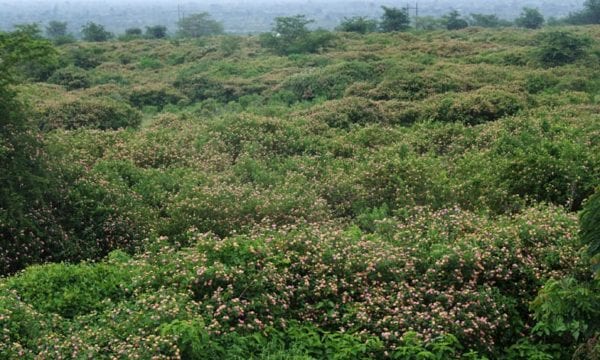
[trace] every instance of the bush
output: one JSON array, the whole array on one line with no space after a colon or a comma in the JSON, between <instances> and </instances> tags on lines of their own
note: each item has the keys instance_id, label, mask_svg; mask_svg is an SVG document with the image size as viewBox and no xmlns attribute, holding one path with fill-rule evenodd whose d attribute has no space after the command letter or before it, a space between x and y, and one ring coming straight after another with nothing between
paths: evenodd
<instances>
[{"instance_id":1,"label":"bush","mask_svg":"<svg viewBox=\"0 0 600 360\"><path fill-rule=\"evenodd\" d=\"M104 54L105 50L99 47L85 47L77 46L68 49L65 57L67 61L71 62L75 66L87 70L92 69L96 67L102 63L105 59Z\"/></svg>"},{"instance_id":2,"label":"bush","mask_svg":"<svg viewBox=\"0 0 600 360\"><path fill-rule=\"evenodd\" d=\"M588 38L579 36L567 31L554 31L542 33L537 37L538 47L535 54L538 61L545 67L554 67L572 63L582 58L586 54L586 50L590 45L592 41Z\"/></svg>"},{"instance_id":3,"label":"bush","mask_svg":"<svg viewBox=\"0 0 600 360\"><path fill-rule=\"evenodd\" d=\"M138 67L143 70L148 69L158 69L162 67L162 64L160 60L153 57L144 56L139 60Z\"/></svg>"},{"instance_id":4,"label":"bush","mask_svg":"<svg viewBox=\"0 0 600 360\"><path fill-rule=\"evenodd\" d=\"M167 36L167 27L165 26L160 25L156 25L154 26L146 27L145 36L146 38L153 39L159 39L166 38Z\"/></svg>"},{"instance_id":5,"label":"bush","mask_svg":"<svg viewBox=\"0 0 600 360\"><path fill-rule=\"evenodd\" d=\"M68 90L73 90L77 89L86 88L90 86L90 77L86 71L80 68L73 66L68 67L56 70L53 74L48 80L48 82L64 86Z\"/></svg>"},{"instance_id":6,"label":"bush","mask_svg":"<svg viewBox=\"0 0 600 360\"><path fill-rule=\"evenodd\" d=\"M580 235L583 243L589 247L588 252L591 257L595 257L600 254L600 191L598 191L588 199L581 215L581 233ZM597 263L596 265L596 270L600 269Z\"/></svg>"},{"instance_id":7,"label":"bush","mask_svg":"<svg viewBox=\"0 0 600 360\"><path fill-rule=\"evenodd\" d=\"M236 100L243 96L262 93L265 88L263 84L256 84L253 82L245 79L219 80L210 75L203 73L199 73L193 68L186 71L182 71L177 77L174 83L175 87L191 100L200 101L210 99L214 99L219 102L224 103L228 103Z\"/></svg>"},{"instance_id":8,"label":"bush","mask_svg":"<svg viewBox=\"0 0 600 360\"><path fill-rule=\"evenodd\" d=\"M383 112L380 106L374 102L363 98L355 97L347 97L340 100L329 101L317 106L306 112L306 115L319 121L322 121L331 127L342 128L348 128L354 125L363 125L371 123L377 123L384 122Z\"/></svg>"},{"instance_id":9,"label":"bush","mask_svg":"<svg viewBox=\"0 0 600 360\"><path fill-rule=\"evenodd\" d=\"M82 98L75 100L70 100L47 104L40 110L36 117L40 128L46 131L57 129L65 129L69 130L81 128L87 128L105 130L115 130L121 128L131 127L135 128L141 124L142 116L140 112L132 108L125 103L108 98L96 98L90 99Z\"/></svg>"},{"instance_id":10,"label":"bush","mask_svg":"<svg viewBox=\"0 0 600 360\"><path fill-rule=\"evenodd\" d=\"M143 108L145 106L155 106L160 110L169 104L177 104L181 101L185 101L185 97L177 91L169 87L164 87L160 85L149 85L145 86L137 86L132 89L129 95L129 102L133 105L139 108Z\"/></svg>"},{"instance_id":11,"label":"bush","mask_svg":"<svg viewBox=\"0 0 600 360\"><path fill-rule=\"evenodd\" d=\"M41 313L54 313L66 318L72 318L95 311L99 311L109 307L111 302L117 302L128 295L123 285L129 281L133 274L117 267L106 264L97 265L85 264L75 265L55 264L44 266L32 266L9 281L8 287L18 293L20 298Z\"/></svg>"},{"instance_id":12,"label":"bush","mask_svg":"<svg viewBox=\"0 0 600 360\"><path fill-rule=\"evenodd\" d=\"M491 87L484 87L475 91L464 94L456 95L454 94L438 98L434 101L428 102L434 107L425 109L425 118L430 118L438 121L459 122L470 125L474 125L499 119L506 116L513 115L526 108L527 105L522 95L499 88Z\"/></svg>"},{"instance_id":13,"label":"bush","mask_svg":"<svg viewBox=\"0 0 600 360\"><path fill-rule=\"evenodd\" d=\"M297 101L310 100L320 97L331 99L335 99L341 97L349 86L356 82L369 80L374 81L374 67L368 63L356 61L344 62L338 64L332 65L306 73L301 73L290 77L281 83L281 90L293 92Z\"/></svg>"},{"instance_id":14,"label":"bush","mask_svg":"<svg viewBox=\"0 0 600 360\"><path fill-rule=\"evenodd\" d=\"M378 25L377 21L360 16L356 16L358 17L345 18L336 29L337 31L346 32L354 32L364 34L377 31Z\"/></svg>"}]
</instances>

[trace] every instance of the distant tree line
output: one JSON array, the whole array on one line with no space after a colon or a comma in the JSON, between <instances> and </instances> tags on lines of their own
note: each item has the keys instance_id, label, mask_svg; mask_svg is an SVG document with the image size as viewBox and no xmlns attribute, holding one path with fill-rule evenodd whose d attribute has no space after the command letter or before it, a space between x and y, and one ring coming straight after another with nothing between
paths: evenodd
<instances>
[{"instance_id":1,"label":"distant tree line","mask_svg":"<svg viewBox=\"0 0 600 360\"><path fill-rule=\"evenodd\" d=\"M473 13L468 15L463 15L454 10L439 18L427 16L411 18L408 8L402 8L382 6L383 13L379 19L374 19L363 16L344 18L335 30L341 32L353 32L363 34L374 32L397 32L411 30L437 30L441 29L458 30L471 26L489 28L495 28L515 26L530 29L537 29L545 25L567 25L600 24L600 0L586 0L581 10L560 19L551 18L546 20L539 10L535 8L524 7L519 17L512 21L502 19L494 14ZM314 52L328 46L333 40L333 35L328 31L321 29L310 31L307 26L314 22L303 15L277 17L271 32L261 35L261 42L265 47L274 49L277 53ZM80 29L79 37L85 41L100 42L116 38L121 41L141 39L160 39L169 37L169 32L166 26L162 25L147 26L144 31L140 28L130 28L118 36L106 30L104 26L90 21ZM224 33L224 27L222 23L213 19L209 13L203 12L184 17L177 22L177 29L172 36L183 38L196 38ZM45 36L58 45L76 41L76 36L68 31L67 22L52 20L45 27ZM16 25L17 30L29 27L29 31L41 36L41 31L37 24Z\"/></svg>"}]
</instances>

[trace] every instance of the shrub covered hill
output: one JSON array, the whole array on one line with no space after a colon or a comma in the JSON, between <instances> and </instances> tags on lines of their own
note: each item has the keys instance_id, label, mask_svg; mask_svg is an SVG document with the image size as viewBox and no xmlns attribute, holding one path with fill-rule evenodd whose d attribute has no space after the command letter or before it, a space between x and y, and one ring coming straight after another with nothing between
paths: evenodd
<instances>
[{"instance_id":1,"label":"shrub covered hill","mask_svg":"<svg viewBox=\"0 0 600 360\"><path fill-rule=\"evenodd\" d=\"M282 54L262 45L259 37L216 36L194 40L139 40L65 44L53 50L44 62L34 56L44 49L42 40L14 42L9 33L1 36L3 61L2 92L0 252L0 359L81 359L598 359L600 352L600 284L593 274L599 244L600 166L600 26L543 30L483 29L413 33L333 34L328 47L314 53ZM32 57L9 62L13 53Z\"/></svg>"}]
</instances>

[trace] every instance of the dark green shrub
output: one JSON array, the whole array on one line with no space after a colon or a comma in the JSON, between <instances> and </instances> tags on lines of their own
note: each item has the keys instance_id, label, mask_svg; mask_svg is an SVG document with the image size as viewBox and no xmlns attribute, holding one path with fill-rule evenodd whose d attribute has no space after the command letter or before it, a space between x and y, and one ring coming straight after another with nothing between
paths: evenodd
<instances>
[{"instance_id":1,"label":"dark green shrub","mask_svg":"<svg viewBox=\"0 0 600 360\"><path fill-rule=\"evenodd\" d=\"M106 60L104 54L105 50L99 47L85 47L77 46L68 49L66 53L65 58L75 66L86 70L91 69L96 67Z\"/></svg>"},{"instance_id":2,"label":"dark green shrub","mask_svg":"<svg viewBox=\"0 0 600 360\"><path fill-rule=\"evenodd\" d=\"M553 31L551 32L544 32L537 37L538 44L538 48L535 53L537 59L544 67L553 67L568 64L576 61L584 56L591 43L590 39L585 37L579 36L567 31Z\"/></svg>"},{"instance_id":3,"label":"dark green shrub","mask_svg":"<svg viewBox=\"0 0 600 360\"><path fill-rule=\"evenodd\" d=\"M349 18L344 18L342 22L336 28L337 31L346 32L354 32L364 34L377 31L378 25L377 21L375 20L360 16Z\"/></svg>"},{"instance_id":4,"label":"dark green shrub","mask_svg":"<svg viewBox=\"0 0 600 360\"><path fill-rule=\"evenodd\" d=\"M108 98L96 98L90 99L83 98L79 99L47 104L39 112L36 116L40 128L47 131L55 129L69 129L88 128L104 130L115 130L121 128L131 127L135 128L141 124L142 116L140 112L134 109L125 103Z\"/></svg>"},{"instance_id":5,"label":"dark green shrub","mask_svg":"<svg viewBox=\"0 0 600 360\"><path fill-rule=\"evenodd\" d=\"M455 10L444 16L444 18L446 25L447 30L458 30L466 28L469 26L468 22L460 17L460 13Z\"/></svg>"},{"instance_id":6,"label":"dark green shrub","mask_svg":"<svg viewBox=\"0 0 600 360\"><path fill-rule=\"evenodd\" d=\"M103 42L108 40L114 37L113 34L105 30L104 26L97 24L93 22L88 22L86 25L82 26L81 32L82 34L83 40L93 42Z\"/></svg>"},{"instance_id":7,"label":"dark green shrub","mask_svg":"<svg viewBox=\"0 0 600 360\"><path fill-rule=\"evenodd\" d=\"M524 7L522 10L521 15L515 20L515 24L520 27L531 29L537 29L541 28L545 20L543 16L538 9L534 8Z\"/></svg>"},{"instance_id":8,"label":"dark green shrub","mask_svg":"<svg viewBox=\"0 0 600 360\"><path fill-rule=\"evenodd\" d=\"M45 62L45 58L53 55L54 51L49 41L39 39L26 32L20 30L10 33L0 32L0 91L0 161L2 170L0 172L0 276L18 270L26 265L48 258L52 255L48 250L52 247L56 238L64 235L56 222L55 213L52 205L61 198L60 171L54 172L42 142L42 137L29 117L27 106L18 99L15 86L22 77L22 67L24 63Z\"/></svg>"},{"instance_id":9,"label":"dark green shrub","mask_svg":"<svg viewBox=\"0 0 600 360\"><path fill-rule=\"evenodd\" d=\"M165 87L148 85L149 86L134 87L129 95L129 100L131 104L139 108L146 106L155 106L160 110L165 106L169 104L176 104L185 99L185 96L184 96L175 90L169 87Z\"/></svg>"},{"instance_id":10,"label":"dark green shrub","mask_svg":"<svg viewBox=\"0 0 600 360\"><path fill-rule=\"evenodd\" d=\"M159 39L166 38L167 36L167 28L166 26L158 25L154 25L156 26L152 26L146 27L145 36L146 38L153 39Z\"/></svg>"},{"instance_id":11,"label":"dark green shrub","mask_svg":"<svg viewBox=\"0 0 600 360\"><path fill-rule=\"evenodd\" d=\"M594 257L600 254L600 191L598 191L588 199L581 215L581 233L580 235L583 243L589 246L589 251L590 256ZM595 268L599 268L597 264Z\"/></svg>"},{"instance_id":12,"label":"dark green shrub","mask_svg":"<svg viewBox=\"0 0 600 360\"><path fill-rule=\"evenodd\" d=\"M410 17L407 9L401 9L393 7L393 8L382 6L384 12L381 19L380 24L380 28L382 32L386 32L405 31L410 28Z\"/></svg>"},{"instance_id":13,"label":"dark green shrub","mask_svg":"<svg viewBox=\"0 0 600 360\"><path fill-rule=\"evenodd\" d=\"M225 81L216 79L209 75L202 73L197 73L192 69L189 71L184 71L178 75L173 85L191 100L198 101L209 99L214 99L222 103L227 103L236 100L245 95L260 94L266 87L261 84L256 84L251 81L243 79L234 79L230 81Z\"/></svg>"},{"instance_id":14,"label":"dark green shrub","mask_svg":"<svg viewBox=\"0 0 600 360\"><path fill-rule=\"evenodd\" d=\"M53 73L53 74L48 80L48 82L64 86L68 90L73 90L77 89L86 88L90 86L90 77L86 71L80 68L74 66L70 66L65 68L59 69Z\"/></svg>"}]
</instances>

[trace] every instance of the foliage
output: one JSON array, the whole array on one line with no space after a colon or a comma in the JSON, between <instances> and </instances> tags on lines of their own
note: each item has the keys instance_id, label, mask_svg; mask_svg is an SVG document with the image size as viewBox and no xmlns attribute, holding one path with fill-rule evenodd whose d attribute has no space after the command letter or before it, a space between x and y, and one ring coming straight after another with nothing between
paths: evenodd
<instances>
[{"instance_id":1,"label":"foliage","mask_svg":"<svg viewBox=\"0 0 600 360\"><path fill-rule=\"evenodd\" d=\"M406 227L367 236L354 228L342 229L330 223L297 225L258 229L249 235L234 236L221 240L206 234L191 233L195 246L181 250L163 245L131 259L121 253L112 253L108 260L98 264L58 265L30 269L6 282L0 290L0 301L14 303L9 307L30 306L38 317L59 313L61 322L72 318L71 326L58 329L53 336L34 341L12 329L18 317L5 312L0 319L8 330L1 336L12 338L0 351L6 351L18 341L30 355L45 351L69 355L77 347L92 354L102 351L108 356L119 349L118 340L111 336L112 330L138 344L147 336L156 341L170 339L183 354L213 353L229 356L265 351L288 352L328 358L338 354L343 358L366 357L417 358L423 354L437 358L476 357L477 350L486 352L497 340L501 345L524 329L518 312L534 294L536 285L553 271L564 272L574 265L575 250L563 253L565 266L556 268L547 257L548 252L571 249L574 220L562 218L560 210L532 210L514 219L505 218L498 222L454 209L431 213L421 212L400 222ZM530 241L541 242L538 251L529 252ZM147 351L157 356L165 349L151 346ZM401 313L386 316L388 309L401 309ZM96 347L108 341L116 342L108 348ZM38 289L33 283L43 283Z\"/></svg>"},{"instance_id":2,"label":"foliage","mask_svg":"<svg viewBox=\"0 0 600 360\"><path fill-rule=\"evenodd\" d=\"M400 33L337 34L328 52L288 54L261 49L258 36L219 36L196 39L139 39L130 42L80 43L62 46L50 80L64 85L24 81L25 56L50 47L34 26L24 26L20 32L0 35L3 42L0 78L4 80L1 117L9 126L0 128L11 142L1 142L0 273L0 358L290 358L587 359L597 357L598 287L589 266L596 261L583 251L594 241L584 237L600 185L599 71L594 47L566 66L549 67L537 61L543 35L510 28ZM599 29L589 25L568 30L579 38L597 38ZM299 29L313 34L306 23Z\"/></svg>"},{"instance_id":3,"label":"foliage","mask_svg":"<svg viewBox=\"0 0 600 360\"><path fill-rule=\"evenodd\" d=\"M593 258L600 254L600 192L597 192L588 199L581 215L581 238L583 243L589 247L588 250L589 255Z\"/></svg>"},{"instance_id":4,"label":"foliage","mask_svg":"<svg viewBox=\"0 0 600 360\"><path fill-rule=\"evenodd\" d=\"M105 130L113 130L126 127L137 127L141 122L141 114L126 104L121 102L106 98L97 98L93 99L85 99L69 100L46 105L40 111L36 117L40 128L46 131L57 129L72 129L85 128Z\"/></svg>"},{"instance_id":5,"label":"foliage","mask_svg":"<svg viewBox=\"0 0 600 360\"><path fill-rule=\"evenodd\" d=\"M376 20L366 18L366 17L357 16L350 18L344 18L342 22L336 28L337 31L346 32L354 32L364 34L377 31L378 25Z\"/></svg>"},{"instance_id":6,"label":"foliage","mask_svg":"<svg viewBox=\"0 0 600 360\"><path fill-rule=\"evenodd\" d=\"M559 344L564 350L568 349L579 358L587 358L592 359L598 356L600 349L597 343L597 338L600 334L600 313L599 309L600 301L599 291L600 283L597 279L581 283L570 276L559 281L549 281L540 292L532 305L537 323L532 331L549 343Z\"/></svg>"},{"instance_id":7,"label":"foliage","mask_svg":"<svg viewBox=\"0 0 600 360\"><path fill-rule=\"evenodd\" d=\"M311 100L317 97L321 97L331 99L342 97L347 88L354 83L367 80L372 78L374 70L372 66L367 63L358 61L342 62L334 65L326 66L321 69L302 74L298 74L290 77L281 83L283 89L292 93L297 101L306 100Z\"/></svg>"},{"instance_id":8,"label":"foliage","mask_svg":"<svg viewBox=\"0 0 600 360\"><path fill-rule=\"evenodd\" d=\"M467 28L469 25L467 21L463 19L460 18L460 14L457 10L452 11L443 17L446 23L446 28L449 30L457 30Z\"/></svg>"},{"instance_id":9,"label":"foliage","mask_svg":"<svg viewBox=\"0 0 600 360\"><path fill-rule=\"evenodd\" d=\"M382 32L386 32L405 31L410 28L410 21L407 9L389 8L391 7L381 6L384 12L380 21L380 28Z\"/></svg>"},{"instance_id":10,"label":"foliage","mask_svg":"<svg viewBox=\"0 0 600 360\"><path fill-rule=\"evenodd\" d=\"M76 46L68 48L67 52L64 56L67 61L71 63L75 66L87 70L92 69L96 67L106 60L103 56L104 50L98 47L92 47Z\"/></svg>"},{"instance_id":11,"label":"foliage","mask_svg":"<svg viewBox=\"0 0 600 360\"><path fill-rule=\"evenodd\" d=\"M14 270L33 260L37 260L39 247L31 241L43 235L45 221L52 221L52 215L47 212L46 203L50 201L54 192L53 186L45 160L44 151L38 133L27 118L25 106L17 98L13 87L19 80L24 64L44 63L55 51L46 40L41 40L22 29L11 33L0 33L0 106L0 161L2 168L0 175L0 273L6 273Z\"/></svg>"},{"instance_id":12,"label":"foliage","mask_svg":"<svg viewBox=\"0 0 600 360\"><path fill-rule=\"evenodd\" d=\"M73 66L69 66L56 70L48 80L49 84L50 83L66 86L64 87L68 90L73 90L77 89L86 88L90 86L91 82L90 77L86 71L80 68Z\"/></svg>"},{"instance_id":13,"label":"foliage","mask_svg":"<svg viewBox=\"0 0 600 360\"><path fill-rule=\"evenodd\" d=\"M167 37L167 27L162 25L154 25L156 26L152 26L146 27L145 36L146 38L153 39L161 39Z\"/></svg>"},{"instance_id":14,"label":"foliage","mask_svg":"<svg viewBox=\"0 0 600 360\"><path fill-rule=\"evenodd\" d=\"M82 27L81 32L83 40L93 42L101 42L106 41L112 38L113 34L105 30L105 29L102 25L90 22Z\"/></svg>"},{"instance_id":15,"label":"foliage","mask_svg":"<svg viewBox=\"0 0 600 360\"><path fill-rule=\"evenodd\" d=\"M583 57L587 48L590 46L591 41L587 38L579 36L567 31L554 31L541 33L538 37L539 47L536 54L539 62L544 66L548 67L559 66L571 63Z\"/></svg>"},{"instance_id":16,"label":"foliage","mask_svg":"<svg viewBox=\"0 0 600 360\"><path fill-rule=\"evenodd\" d=\"M180 19L177 24L178 26L177 36L189 38L196 38L224 33L223 26L220 22L212 19L209 13L203 12L202 13L192 14Z\"/></svg>"},{"instance_id":17,"label":"foliage","mask_svg":"<svg viewBox=\"0 0 600 360\"><path fill-rule=\"evenodd\" d=\"M583 9L575 13L570 14L566 19L568 23L575 24L600 24L600 1L596 0L586 0L583 4Z\"/></svg>"},{"instance_id":18,"label":"foliage","mask_svg":"<svg viewBox=\"0 0 600 360\"><path fill-rule=\"evenodd\" d=\"M485 28L491 28L506 27L511 25L511 22L504 20L499 19L497 15L493 14L485 14L473 13L470 14L471 20L470 22L471 26L477 26Z\"/></svg>"},{"instance_id":19,"label":"foliage","mask_svg":"<svg viewBox=\"0 0 600 360\"><path fill-rule=\"evenodd\" d=\"M306 26L314 21L307 19L303 14L290 17L276 17L272 33L265 33L260 36L260 40L261 46L271 49L279 55L286 55L304 53L316 53L330 46L335 37L334 35L324 30L309 31Z\"/></svg>"},{"instance_id":20,"label":"foliage","mask_svg":"<svg viewBox=\"0 0 600 360\"><path fill-rule=\"evenodd\" d=\"M54 40L58 38L65 37L68 35L67 30L67 22L51 21L50 21L46 27L46 36L51 39Z\"/></svg>"},{"instance_id":21,"label":"foliage","mask_svg":"<svg viewBox=\"0 0 600 360\"><path fill-rule=\"evenodd\" d=\"M531 29L536 29L541 28L545 20L542 14L538 10L534 8L524 7L519 17L515 19L515 24L520 27Z\"/></svg>"},{"instance_id":22,"label":"foliage","mask_svg":"<svg viewBox=\"0 0 600 360\"><path fill-rule=\"evenodd\" d=\"M133 105L139 108L143 108L145 106L156 106L159 110L170 104L175 104L185 100L184 96L171 88L159 86L140 86L133 88L129 96L129 102Z\"/></svg>"},{"instance_id":23,"label":"foliage","mask_svg":"<svg viewBox=\"0 0 600 360\"><path fill-rule=\"evenodd\" d=\"M125 35L128 36L137 37L141 37L142 33L142 29L140 28L129 28L125 30Z\"/></svg>"}]
</instances>

